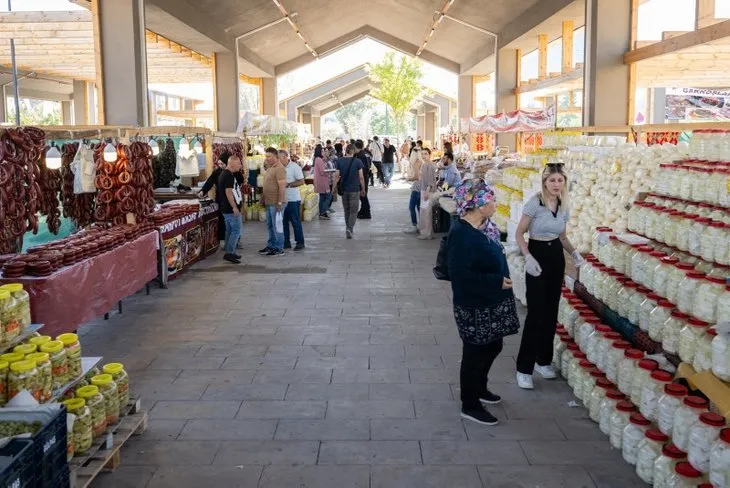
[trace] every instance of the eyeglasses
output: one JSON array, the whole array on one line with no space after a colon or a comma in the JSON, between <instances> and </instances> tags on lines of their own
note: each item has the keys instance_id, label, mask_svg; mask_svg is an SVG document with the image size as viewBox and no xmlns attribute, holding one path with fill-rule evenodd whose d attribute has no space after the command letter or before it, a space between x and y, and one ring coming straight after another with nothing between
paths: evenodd
<instances>
[{"instance_id":1,"label":"eyeglasses","mask_svg":"<svg viewBox=\"0 0 730 488\"><path fill-rule=\"evenodd\" d=\"M549 168L562 169L562 168L564 165L565 164L560 162L558 163L550 163L546 164L546 167Z\"/></svg>"}]
</instances>

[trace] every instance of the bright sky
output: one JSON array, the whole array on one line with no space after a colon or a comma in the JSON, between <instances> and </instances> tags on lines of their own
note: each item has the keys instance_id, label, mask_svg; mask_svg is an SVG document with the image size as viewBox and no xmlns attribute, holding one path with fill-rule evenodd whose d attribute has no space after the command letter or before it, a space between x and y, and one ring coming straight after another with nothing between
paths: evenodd
<instances>
[{"instance_id":1,"label":"bright sky","mask_svg":"<svg viewBox=\"0 0 730 488\"><path fill-rule=\"evenodd\" d=\"M11 6L13 11L42 11L40 10L53 11L85 10L83 7L76 5L65 0L12 0ZM5 0L0 1L0 11L8 11L7 5L7 1Z\"/></svg>"}]
</instances>

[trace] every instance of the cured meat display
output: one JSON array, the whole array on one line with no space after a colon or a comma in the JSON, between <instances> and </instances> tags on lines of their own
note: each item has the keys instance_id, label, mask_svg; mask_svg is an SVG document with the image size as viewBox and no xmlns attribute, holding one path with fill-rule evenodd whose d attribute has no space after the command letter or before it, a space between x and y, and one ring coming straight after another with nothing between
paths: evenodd
<instances>
[{"instance_id":1,"label":"cured meat display","mask_svg":"<svg viewBox=\"0 0 730 488\"><path fill-rule=\"evenodd\" d=\"M170 183L176 179L175 171L176 165L176 153L173 140L168 138L164 143L164 148L160 152L153 160L154 182L153 181L154 188L166 188L170 186ZM158 141L158 146L163 147L162 141Z\"/></svg>"},{"instance_id":2,"label":"cured meat display","mask_svg":"<svg viewBox=\"0 0 730 488\"><path fill-rule=\"evenodd\" d=\"M223 152L228 151L231 155L239 157L243 161L244 159L243 144L240 142L223 143L213 142L212 148L213 156L213 160L217 162L220 156Z\"/></svg>"},{"instance_id":3,"label":"cured meat display","mask_svg":"<svg viewBox=\"0 0 730 488\"><path fill-rule=\"evenodd\" d=\"M39 177L38 181L40 189L40 213L45 216L48 229L53 234L58 234L61 224L61 215L59 195L62 185L61 169L49 169L46 164L46 158L44 150L39 161Z\"/></svg>"},{"instance_id":4,"label":"cured meat display","mask_svg":"<svg viewBox=\"0 0 730 488\"><path fill-rule=\"evenodd\" d=\"M149 144L141 142L134 142L130 145L131 165L133 171L132 182L132 186L135 191L134 197L135 201L135 205L134 212L139 223L151 214L155 207L154 188L154 178L152 160L152 150Z\"/></svg>"}]
</instances>

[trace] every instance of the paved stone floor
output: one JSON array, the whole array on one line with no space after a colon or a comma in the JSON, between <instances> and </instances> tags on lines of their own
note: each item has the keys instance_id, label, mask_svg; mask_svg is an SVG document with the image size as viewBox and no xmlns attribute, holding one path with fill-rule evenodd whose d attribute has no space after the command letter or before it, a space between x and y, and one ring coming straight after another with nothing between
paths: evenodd
<instances>
[{"instance_id":1,"label":"paved stone floor","mask_svg":"<svg viewBox=\"0 0 730 488\"><path fill-rule=\"evenodd\" d=\"M82 327L84 352L123 362L131 374L132 388L150 412L149 429L122 449L122 467L97 479L94 488L144 487L377 488L414 487L567 488L643 486L582 409L568 406L571 396L565 381L537 381L533 392L518 390L513 377L519 338L510 336L491 373L491 388L505 399L492 410L502 421L497 427L485 427L460 420L458 373L461 347L452 317L449 287L431 276L439 241L422 242L402 233L407 221L408 190L372 191L373 221L357 223L355 240L346 241L340 203L333 221L305 224L307 251L271 260L255 254L265 241L265 224L245 224L244 266L227 265L217 255L199 264L165 290L154 289L151 296L138 295L125 301L124 313Z\"/></svg>"}]
</instances>

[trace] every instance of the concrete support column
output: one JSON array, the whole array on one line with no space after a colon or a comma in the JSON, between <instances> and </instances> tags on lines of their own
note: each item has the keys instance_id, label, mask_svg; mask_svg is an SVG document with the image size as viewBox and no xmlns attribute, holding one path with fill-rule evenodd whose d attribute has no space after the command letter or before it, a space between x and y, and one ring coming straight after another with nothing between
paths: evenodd
<instances>
[{"instance_id":1,"label":"concrete support column","mask_svg":"<svg viewBox=\"0 0 730 488\"><path fill-rule=\"evenodd\" d=\"M519 109L517 95L513 92L519 83L518 74L518 50L514 49L500 49L497 56L496 89L497 104L496 109L497 113L507 112L511 112ZM512 151L516 150L517 136L515 133L502 133L497 135L497 145L502 146L509 146Z\"/></svg>"},{"instance_id":2,"label":"concrete support column","mask_svg":"<svg viewBox=\"0 0 730 488\"><path fill-rule=\"evenodd\" d=\"M73 102L74 124L79 125L89 125L89 107L87 90L88 92L87 81L75 80L73 82Z\"/></svg>"},{"instance_id":3,"label":"concrete support column","mask_svg":"<svg viewBox=\"0 0 730 488\"><path fill-rule=\"evenodd\" d=\"M436 139L436 112L427 112L425 115L424 125L425 123L425 134L424 139L431 141L432 146L435 146L438 141Z\"/></svg>"},{"instance_id":4,"label":"concrete support column","mask_svg":"<svg viewBox=\"0 0 730 488\"><path fill-rule=\"evenodd\" d=\"M147 92L147 71L145 27L144 0L95 0L98 7L100 40L101 72L103 104L104 123L110 125L148 125Z\"/></svg>"},{"instance_id":5,"label":"concrete support column","mask_svg":"<svg viewBox=\"0 0 730 488\"><path fill-rule=\"evenodd\" d=\"M87 99L88 107L88 123L91 125L97 125L99 118L98 119L97 101L97 92L95 84L91 83L87 83L86 88Z\"/></svg>"},{"instance_id":6,"label":"concrete support column","mask_svg":"<svg viewBox=\"0 0 730 488\"><path fill-rule=\"evenodd\" d=\"M416 128L416 135L422 139L426 139L425 134L425 114L418 114L416 118L417 123Z\"/></svg>"},{"instance_id":7,"label":"concrete support column","mask_svg":"<svg viewBox=\"0 0 730 488\"><path fill-rule=\"evenodd\" d=\"M263 78L263 96L262 107L264 115L279 116L278 102L277 83L276 78Z\"/></svg>"},{"instance_id":8,"label":"concrete support column","mask_svg":"<svg viewBox=\"0 0 730 488\"><path fill-rule=\"evenodd\" d=\"M61 101L62 111L62 125L73 125L73 115L71 101Z\"/></svg>"},{"instance_id":9,"label":"concrete support column","mask_svg":"<svg viewBox=\"0 0 730 488\"><path fill-rule=\"evenodd\" d=\"M4 89L3 90L1 86L0 89L0 123L3 123L7 121L6 108L6 99Z\"/></svg>"},{"instance_id":10,"label":"concrete support column","mask_svg":"<svg viewBox=\"0 0 730 488\"><path fill-rule=\"evenodd\" d=\"M586 19L583 121L585 126L627 125L627 108L629 104L629 81L630 67L623 63L623 55L631 48L631 0L586 0Z\"/></svg>"},{"instance_id":11,"label":"concrete support column","mask_svg":"<svg viewBox=\"0 0 730 488\"><path fill-rule=\"evenodd\" d=\"M321 117L312 115L311 118L311 125L312 135L315 137L321 136Z\"/></svg>"},{"instance_id":12,"label":"concrete support column","mask_svg":"<svg viewBox=\"0 0 730 488\"><path fill-rule=\"evenodd\" d=\"M665 123L666 111L666 88L654 88L649 90L650 97L647 106L647 112L646 117L649 119L647 123L654 124L661 124ZM633 121L629 122L633 124Z\"/></svg>"},{"instance_id":13,"label":"concrete support column","mask_svg":"<svg viewBox=\"0 0 730 488\"><path fill-rule=\"evenodd\" d=\"M224 52L220 53L214 53L215 67L214 79L215 85L215 103L216 125L218 131L227 132L235 132L238 126L240 117L239 108L239 90L238 57L233 53Z\"/></svg>"},{"instance_id":14,"label":"concrete support column","mask_svg":"<svg viewBox=\"0 0 730 488\"><path fill-rule=\"evenodd\" d=\"M459 76L458 83L458 115L459 119L464 118L469 118L473 116L473 99L474 93L472 76L468 75Z\"/></svg>"}]
</instances>

